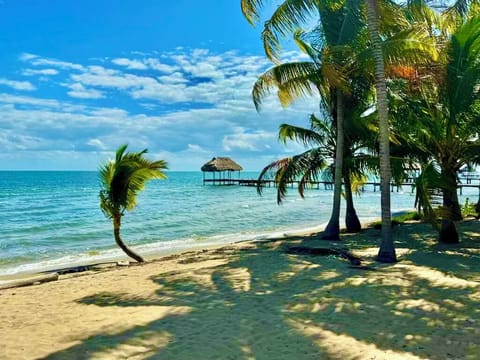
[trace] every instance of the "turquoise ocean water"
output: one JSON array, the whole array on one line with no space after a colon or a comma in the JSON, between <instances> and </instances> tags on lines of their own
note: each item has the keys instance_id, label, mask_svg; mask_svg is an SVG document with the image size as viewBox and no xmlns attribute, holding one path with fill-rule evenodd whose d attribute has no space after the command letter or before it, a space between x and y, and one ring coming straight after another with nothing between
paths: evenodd
<instances>
[{"instance_id":1,"label":"turquoise ocean water","mask_svg":"<svg viewBox=\"0 0 480 360\"><path fill-rule=\"evenodd\" d=\"M155 180L148 183L145 191L140 194L137 208L123 217L122 232L124 241L141 254L176 252L192 248L251 239L261 239L307 229L321 230L329 218L333 193L328 190L308 190L305 200L300 198L295 189L291 189L287 199L280 207L276 203L276 189L266 188L263 196L258 196L253 187L202 185L202 172L168 172L168 180ZM8 275L103 261L124 256L114 243L111 223L100 210L98 194L100 187L97 172L17 171L0 171L0 275ZM380 193L369 190L355 198L357 211L362 220L369 220L380 216ZM398 192L392 192L392 211L398 211L414 208L414 197L407 186ZM242 172L241 178L256 178L257 173Z\"/></svg>"}]
</instances>

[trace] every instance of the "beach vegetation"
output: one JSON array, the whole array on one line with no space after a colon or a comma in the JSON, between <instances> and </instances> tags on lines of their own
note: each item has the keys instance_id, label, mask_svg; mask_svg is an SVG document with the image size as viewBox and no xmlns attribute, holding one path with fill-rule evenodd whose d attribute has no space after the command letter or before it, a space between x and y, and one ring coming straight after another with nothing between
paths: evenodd
<instances>
[{"instance_id":1,"label":"beach vegetation","mask_svg":"<svg viewBox=\"0 0 480 360\"><path fill-rule=\"evenodd\" d=\"M315 65L302 66L297 78L292 81L292 67L281 73L281 64L264 74L256 84L253 91L254 101L258 109L258 103L255 99L265 94L265 88L273 84L277 86L280 100L285 104L300 96L310 95L315 86L321 96L321 102L332 100L333 106L328 107L333 119L332 124L336 129L335 175L334 198L332 215L325 231L325 237L334 239L338 238L339 230L338 218L341 183L339 168L348 183L351 176L345 176L342 162L344 158L344 114L348 106L344 106L345 99L354 88L352 81L354 73L361 73L365 83L375 84L376 114L378 125L375 138L378 142L376 153L379 157L379 172L381 180L381 193L382 223L391 223L390 206L390 183L391 179L390 150L390 126L388 120L388 111L385 62L385 56L390 61L408 56L412 60L432 51L429 41L424 41L426 33L423 28L411 28L402 7L391 3L379 4L375 1L367 1L367 14L361 12L362 8L359 1L347 1L341 4L313 1L284 1L265 24L262 36L267 57L278 64L280 47L279 38L293 32L297 35L299 31L295 29L305 23L308 18L318 15L320 20L316 40L307 43L296 37L297 43L312 59ZM389 262L397 261L389 225L382 230L382 241L378 255L378 261ZM263 5L263 1L242 0L242 10L248 21L252 24L259 20L259 10ZM381 12L382 24L378 23ZM269 165L277 166L278 162Z\"/></svg>"},{"instance_id":2,"label":"beach vegetation","mask_svg":"<svg viewBox=\"0 0 480 360\"><path fill-rule=\"evenodd\" d=\"M391 226L393 227L404 224L408 222L417 221L421 221L423 220L423 216L417 211L410 211L398 215L392 216L391 222ZM370 223L370 227L371 226L376 229L381 229L382 227L382 223L381 220Z\"/></svg>"},{"instance_id":3,"label":"beach vegetation","mask_svg":"<svg viewBox=\"0 0 480 360\"><path fill-rule=\"evenodd\" d=\"M333 179L334 188L332 212L330 219L325 229L323 237L332 240L338 240L340 232L339 219L342 188L342 177L349 188L346 192L347 198L347 231L359 231L361 226L354 208L350 185L350 172L346 174L344 165L346 149L345 142L345 117L352 114L347 112L351 110L351 85L352 73L357 67L352 60L355 50L352 46L361 25L358 14L358 3L353 2L340 9L325 6L316 8L321 24L308 33L298 30L294 32L294 38L300 49L310 57L311 61L279 64L260 76L254 86L252 93L254 103L258 110L263 97L274 87L278 89L278 96L282 105L286 106L298 98L316 94L320 94L320 108L325 119L320 122L311 118L311 129L305 129L284 124L280 126L279 137L284 143L288 139L304 143L304 145L319 147L311 151L323 157L321 167L316 160L312 167L305 163L310 151L298 156L279 160L268 165L263 170L259 179L275 170L278 184L277 200L280 202L285 195L288 183L299 176L299 170L302 175L300 184L307 183L318 176L318 172L325 168L325 160L329 159L332 163L329 169ZM263 38L267 55L272 61L277 62L278 38L273 34ZM283 16L281 10L273 15L271 21L275 22ZM299 192L302 197L305 186L299 186ZM286 25L290 32L294 28ZM264 35L270 31L266 27ZM297 171L287 171L294 167ZM320 130L323 134L314 134Z\"/></svg>"},{"instance_id":4,"label":"beach vegetation","mask_svg":"<svg viewBox=\"0 0 480 360\"><path fill-rule=\"evenodd\" d=\"M430 34L436 41L439 54L438 60L424 66L417 66L410 81L404 83L405 87L400 91L396 91L395 109L393 114L404 146L410 150L411 156L416 158L422 166L423 173L416 186L418 203L427 219L431 219L433 224L438 225L437 218L442 220L439 230L441 239L447 238L444 233L448 233L450 237L454 235L455 222L463 218L462 210L458 198L458 175L461 168L480 163L480 93L479 89L480 79L480 15L475 7L458 8L455 4L440 15L441 21L430 21Z\"/></svg>"},{"instance_id":5,"label":"beach vegetation","mask_svg":"<svg viewBox=\"0 0 480 360\"><path fill-rule=\"evenodd\" d=\"M461 206L462 217L477 216L477 212L475 207L476 205L475 203L471 202L470 201L468 197L465 199L465 203Z\"/></svg>"},{"instance_id":6,"label":"beach vegetation","mask_svg":"<svg viewBox=\"0 0 480 360\"><path fill-rule=\"evenodd\" d=\"M100 207L105 216L111 219L113 223L114 237L117 244L127 255L139 262L144 262L143 258L128 247L123 241L120 235L121 222L125 212L133 210L137 204L137 194L144 189L146 182L155 179L165 179L166 176L163 170L167 169L167 163L163 160L151 161L145 158L148 149L137 152L127 152L127 145L121 145L116 152L115 160L107 162L101 166L99 171L102 188L99 193L100 199Z\"/></svg>"}]
</instances>

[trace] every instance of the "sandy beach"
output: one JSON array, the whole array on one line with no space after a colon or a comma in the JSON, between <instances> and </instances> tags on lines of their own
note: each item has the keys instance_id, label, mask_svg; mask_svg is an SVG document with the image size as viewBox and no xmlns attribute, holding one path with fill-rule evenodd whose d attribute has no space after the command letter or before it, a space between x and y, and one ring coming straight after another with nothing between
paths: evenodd
<instances>
[{"instance_id":1,"label":"sandy beach","mask_svg":"<svg viewBox=\"0 0 480 360\"><path fill-rule=\"evenodd\" d=\"M343 234L343 241L335 244L319 240L315 233L261 242L244 242L223 247L174 255L143 264L63 275L58 280L37 285L0 290L0 359L352 359L480 359L480 224L477 219L459 223L462 244L454 246L441 246L435 243L436 234L429 224L408 223L395 228L394 234L400 262L392 265L374 263L373 258L377 251L380 232L371 228L355 235ZM348 250L362 259L362 268L354 267L342 257L289 253L288 248L301 245Z\"/></svg>"}]
</instances>

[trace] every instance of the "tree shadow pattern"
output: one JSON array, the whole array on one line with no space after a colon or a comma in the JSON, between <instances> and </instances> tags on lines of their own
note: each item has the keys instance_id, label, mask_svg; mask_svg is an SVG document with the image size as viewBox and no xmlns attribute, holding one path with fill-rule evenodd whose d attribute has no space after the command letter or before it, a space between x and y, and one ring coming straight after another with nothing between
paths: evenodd
<instances>
[{"instance_id":1,"label":"tree shadow pattern","mask_svg":"<svg viewBox=\"0 0 480 360\"><path fill-rule=\"evenodd\" d=\"M125 307L146 306L183 306L191 309L186 313L166 316L119 333L97 333L68 348L50 355L44 359L81 359L108 358L116 348L125 347L125 352L116 353L115 358L164 359L365 359L362 347L373 344L379 350L431 359L477 359L480 352L480 284L451 276L448 282L439 282L428 276L432 271L452 274L458 272L468 277L479 273L480 263L474 256L465 256L464 250L446 251L431 256L441 256L441 260L433 260L420 268L427 271L427 275L418 273L418 267L410 267L410 262L420 258L420 252L434 251L432 246L419 244L416 238L402 239L406 246L416 243L417 250L407 255L405 263L368 272L348 268L348 263L333 257L297 256L284 253L275 241L259 243L255 247L232 253L228 264L211 268L205 268L195 274L174 272L150 278L159 286L155 296L146 298L129 294L104 292L77 300L84 305ZM472 246L477 246L480 241L478 237L470 236ZM327 334L334 334L333 339L326 339Z\"/></svg>"}]
</instances>

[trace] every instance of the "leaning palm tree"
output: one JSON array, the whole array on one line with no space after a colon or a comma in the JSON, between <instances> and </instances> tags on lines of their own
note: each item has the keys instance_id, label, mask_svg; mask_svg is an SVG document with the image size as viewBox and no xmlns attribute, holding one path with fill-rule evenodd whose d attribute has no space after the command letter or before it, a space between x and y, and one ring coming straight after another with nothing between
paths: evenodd
<instances>
[{"instance_id":1,"label":"leaning palm tree","mask_svg":"<svg viewBox=\"0 0 480 360\"><path fill-rule=\"evenodd\" d=\"M136 199L139 192L144 189L145 183L152 179L163 179L167 176L161 171L167 168L167 164L164 160L152 161L148 160L143 155L147 153L147 149L137 152L126 152L127 145L123 145L117 150L115 160L105 163L99 170L102 187L100 191L100 207L105 216L111 219L113 223L114 237L117 244L127 255L139 262L144 262L143 258L128 248L120 237L121 220L126 211L130 211L135 207L137 203Z\"/></svg>"}]
</instances>

